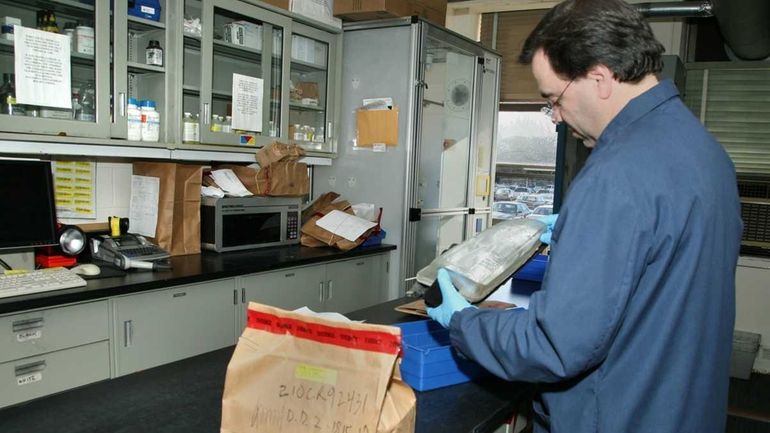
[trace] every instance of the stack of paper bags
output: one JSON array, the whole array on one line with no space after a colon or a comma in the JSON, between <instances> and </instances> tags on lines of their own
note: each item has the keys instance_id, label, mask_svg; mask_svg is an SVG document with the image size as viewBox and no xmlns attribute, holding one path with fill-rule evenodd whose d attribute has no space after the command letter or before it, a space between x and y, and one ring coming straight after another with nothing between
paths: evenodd
<instances>
[{"instance_id":1,"label":"stack of paper bags","mask_svg":"<svg viewBox=\"0 0 770 433\"><path fill-rule=\"evenodd\" d=\"M249 185L244 182L249 190L260 196L303 196L309 194L309 179L307 165L297 160L305 154L303 149L297 145L274 142L260 149L255 155L260 167L254 178L248 180ZM241 174L236 173L240 178Z\"/></svg>"},{"instance_id":2,"label":"stack of paper bags","mask_svg":"<svg viewBox=\"0 0 770 433\"><path fill-rule=\"evenodd\" d=\"M369 235L376 229L377 224L355 216L350 203L344 200L335 201L340 195L331 191L322 195L305 210L302 215L303 226L302 224L300 241L303 246L313 247L332 246L344 251L352 249L364 242Z\"/></svg>"}]
</instances>

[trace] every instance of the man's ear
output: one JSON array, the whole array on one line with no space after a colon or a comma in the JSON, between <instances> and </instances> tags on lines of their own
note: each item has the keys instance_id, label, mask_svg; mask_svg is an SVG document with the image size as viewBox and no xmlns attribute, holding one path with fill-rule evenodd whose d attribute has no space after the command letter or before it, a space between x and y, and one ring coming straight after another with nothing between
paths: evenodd
<instances>
[{"instance_id":1,"label":"man's ear","mask_svg":"<svg viewBox=\"0 0 770 433\"><path fill-rule=\"evenodd\" d=\"M591 67L585 77L594 82L600 99L608 99L612 94L615 80L613 72L606 66L601 64Z\"/></svg>"}]
</instances>

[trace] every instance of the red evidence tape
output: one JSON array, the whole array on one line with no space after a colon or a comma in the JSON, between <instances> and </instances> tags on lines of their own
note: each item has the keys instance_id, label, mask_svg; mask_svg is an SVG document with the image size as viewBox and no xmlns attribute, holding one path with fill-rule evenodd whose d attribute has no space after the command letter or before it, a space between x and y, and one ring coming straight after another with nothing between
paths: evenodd
<instances>
[{"instance_id":1,"label":"red evidence tape","mask_svg":"<svg viewBox=\"0 0 770 433\"><path fill-rule=\"evenodd\" d=\"M252 329L261 330L277 334L290 334L296 337L339 346L356 349L383 353L398 354L401 348L401 336L385 332L358 330L354 330L303 321L252 310L248 310L247 326Z\"/></svg>"}]
</instances>

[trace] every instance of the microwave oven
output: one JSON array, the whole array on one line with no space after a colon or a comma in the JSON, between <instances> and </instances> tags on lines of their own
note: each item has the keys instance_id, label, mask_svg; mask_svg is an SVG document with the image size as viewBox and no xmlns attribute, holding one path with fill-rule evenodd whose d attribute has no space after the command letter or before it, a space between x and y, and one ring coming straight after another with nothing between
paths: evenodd
<instances>
[{"instance_id":1,"label":"microwave oven","mask_svg":"<svg viewBox=\"0 0 770 433\"><path fill-rule=\"evenodd\" d=\"M250 249L264 247L295 244L299 243L299 237L301 206L301 198L297 197L225 197L221 198L205 197L201 198L201 248L222 252Z\"/></svg>"}]
</instances>

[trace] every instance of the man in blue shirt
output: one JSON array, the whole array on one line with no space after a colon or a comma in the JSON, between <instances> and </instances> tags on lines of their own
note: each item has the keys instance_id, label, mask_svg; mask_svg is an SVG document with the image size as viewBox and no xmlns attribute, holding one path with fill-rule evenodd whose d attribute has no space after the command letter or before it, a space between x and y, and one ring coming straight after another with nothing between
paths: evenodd
<instances>
[{"instance_id":1,"label":"man in blue shirt","mask_svg":"<svg viewBox=\"0 0 770 433\"><path fill-rule=\"evenodd\" d=\"M730 355L735 312L735 271L742 229L734 168L726 153L684 105L671 81L659 82L655 74L662 69L662 47L643 18L623 0L565 0L548 12L526 41L519 61L530 65L554 123L565 122L593 153L571 186L552 233L550 262L540 290L531 296L529 308L504 311L472 308L454 289L446 272L440 272L443 303L428 313L449 328L452 342L460 351L502 378L539 383L535 407L536 431L556 433L608 432L701 433L725 431Z\"/></svg>"}]
</instances>

